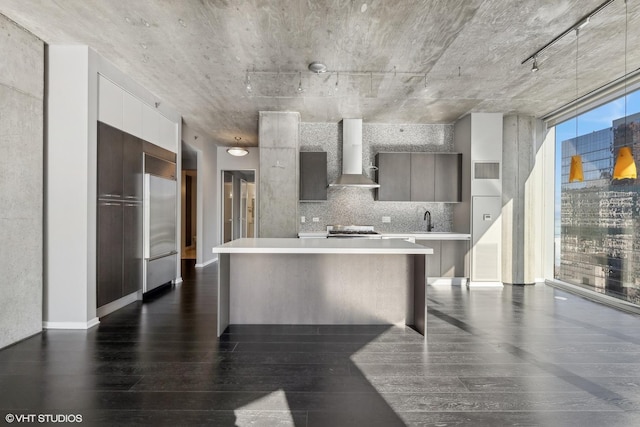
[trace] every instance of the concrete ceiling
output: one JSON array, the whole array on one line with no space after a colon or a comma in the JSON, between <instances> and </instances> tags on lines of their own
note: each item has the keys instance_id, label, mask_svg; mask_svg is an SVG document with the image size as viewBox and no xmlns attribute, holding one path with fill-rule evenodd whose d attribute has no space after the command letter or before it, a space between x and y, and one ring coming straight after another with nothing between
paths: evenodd
<instances>
[{"instance_id":1,"label":"concrete ceiling","mask_svg":"<svg viewBox=\"0 0 640 427\"><path fill-rule=\"evenodd\" d=\"M531 62L521 66L520 62L601 4L604 0L362 0L358 1L336 0L74 0L54 1L32 0L1 0L0 12L49 43L80 43L89 45L161 99L174 105L183 116L186 126L221 145L232 145L237 135L250 145L257 145L258 110L299 111L304 122L337 122L343 117L362 117L368 123L451 123L468 112L499 112L541 116L576 98L576 38L573 32L540 56L538 73L530 73ZM578 94L586 93L624 74L625 1L617 0L596 16L580 33L578 53ZM640 45L640 2L628 2L628 46ZM640 67L640 49L628 49L626 71ZM306 70L312 60L327 64L329 72L317 76ZM245 91L246 70L257 71L251 74L252 92ZM304 92L300 94L296 90L301 80Z\"/></svg>"}]
</instances>

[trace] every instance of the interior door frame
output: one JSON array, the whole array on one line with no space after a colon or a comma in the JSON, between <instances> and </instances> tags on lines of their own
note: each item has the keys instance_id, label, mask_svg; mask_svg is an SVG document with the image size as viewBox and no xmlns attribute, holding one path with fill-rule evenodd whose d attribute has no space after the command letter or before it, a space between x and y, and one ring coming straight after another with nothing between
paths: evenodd
<instances>
[{"instance_id":1,"label":"interior door frame","mask_svg":"<svg viewBox=\"0 0 640 427\"><path fill-rule=\"evenodd\" d=\"M256 169L229 169L225 168L220 170L220 193L219 218L220 227L219 240L219 244L224 244L224 199L225 195L224 188L224 178L225 172L234 173L234 172L251 173L253 174L253 181L247 181L247 183L253 183L255 186L255 203L253 215L254 215L253 232L255 238L257 235L257 227L258 221L257 217L258 213L257 210L259 194L258 193L257 180L258 178ZM233 176L234 180L239 178L235 176ZM232 237L233 235L233 226L232 228ZM238 198L241 196L238 193Z\"/></svg>"}]
</instances>

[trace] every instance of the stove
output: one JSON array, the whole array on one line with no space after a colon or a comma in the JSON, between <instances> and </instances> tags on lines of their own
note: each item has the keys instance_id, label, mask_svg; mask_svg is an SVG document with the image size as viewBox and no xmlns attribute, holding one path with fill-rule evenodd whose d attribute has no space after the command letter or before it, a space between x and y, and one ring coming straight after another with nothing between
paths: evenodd
<instances>
[{"instance_id":1,"label":"stove","mask_svg":"<svg viewBox=\"0 0 640 427\"><path fill-rule=\"evenodd\" d=\"M345 226L341 225L329 225L327 228L327 238L356 238L377 239L381 239L381 234L375 231L373 226L353 225L349 225Z\"/></svg>"}]
</instances>

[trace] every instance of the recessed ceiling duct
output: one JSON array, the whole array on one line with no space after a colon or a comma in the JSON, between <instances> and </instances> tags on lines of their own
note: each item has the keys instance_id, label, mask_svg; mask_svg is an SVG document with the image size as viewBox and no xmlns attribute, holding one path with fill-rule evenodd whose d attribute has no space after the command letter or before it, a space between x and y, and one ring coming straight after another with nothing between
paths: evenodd
<instances>
[{"instance_id":1,"label":"recessed ceiling duct","mask_svg":"<svg viewBox=\"0 0 640 427\"><path fill-rule=\"evenodd\" d=\"M362 119L343 119L343 141L342 164L342 175L334 182L328 185L331 187L349 187L372 188L378 188L381 186L363 174L362 163Z\"/></svg>"}]
</instances>

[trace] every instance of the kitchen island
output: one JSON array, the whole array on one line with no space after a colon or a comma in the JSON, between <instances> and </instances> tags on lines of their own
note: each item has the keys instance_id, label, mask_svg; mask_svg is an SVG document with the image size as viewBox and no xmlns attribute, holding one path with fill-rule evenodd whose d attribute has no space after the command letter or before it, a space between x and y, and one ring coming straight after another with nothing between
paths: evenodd
<instances>
[{"instance_id":1,"label":"kitchen island","mask_svg":"<svg viewBox=\"0 0 640 427\"><path fill-rule=\"evenodd\" d=\"M408 324L424 335L426 331L425 297L427 255L434 253L431 248L400 240L355 239L243 238L212 248L219 258L218 305L218 337L231 324Z\"/></svg>"}]
</instances>

